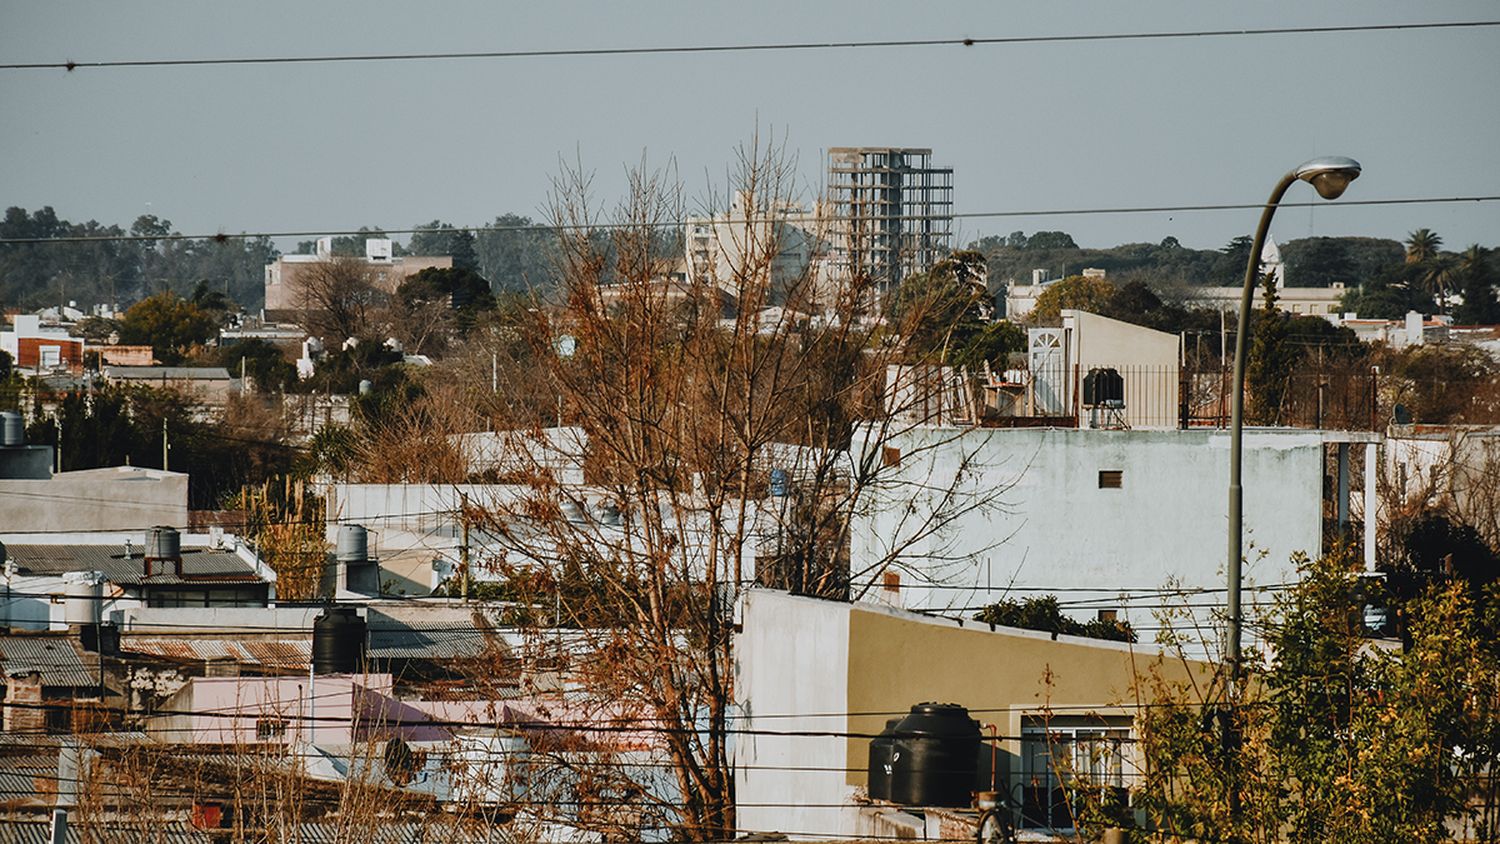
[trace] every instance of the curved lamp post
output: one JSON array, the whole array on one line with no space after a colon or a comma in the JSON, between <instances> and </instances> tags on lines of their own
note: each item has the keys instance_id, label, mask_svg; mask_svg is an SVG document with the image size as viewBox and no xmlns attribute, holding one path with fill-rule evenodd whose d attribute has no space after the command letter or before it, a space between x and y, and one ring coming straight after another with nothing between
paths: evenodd
<instances>
[{"instance_id":1,"label":"curved lamp post","mask_svg":"<svg viewBox=\"0 0 1500 844\"><path fill-rule=\"evenodd\" d=\"M1241 481L1244 375L1249 317L1255 287L1260 275L1261 254L1272 218L1283 195L1293 183L1299 180L1309 182L1323 199L1336 200L1361 172L1360 163L1348 157L1332 156L1310 160L1284 175L1273 190L1263 210L1248 258L1238 318L1234 360L1231 417L1228 546L1228 609L1229 613L1228 654L1232 680L1237 688L1241 673L1242 486Z\"/></svg>"}]
</instances>

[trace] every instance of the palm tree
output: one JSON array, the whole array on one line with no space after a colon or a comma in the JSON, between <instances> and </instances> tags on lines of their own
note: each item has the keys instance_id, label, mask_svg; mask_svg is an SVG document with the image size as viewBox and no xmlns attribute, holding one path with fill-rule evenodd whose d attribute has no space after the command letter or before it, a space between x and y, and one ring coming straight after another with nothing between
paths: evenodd
<instances>
[{"instance_id":1,"label":"palm tree","mask_svg":"<svg viewBox=\"0 0 1500 844\"><path fill-rule=\"evenodd\" d=\"M1432 259L1438 254L1442 244L1442 238L1428 228L1422 228L1410 233L1406 243L1406 264L1420 264Z\"/></svg>"},{"instance_id":2,"label":"palm tree","mask_svg":"<svg viewBox=\"0 0 1500 844\"><path fill-rule=\"evenodd\" d=\"M1476 243L1463 252L1461 256L1462 270L1465 275L1483 271L1485 263L1489 250Z\"/></svg>"},{"instance_id":3,"label":"palm tree","mask_svg":"<svg viewBox=\"0 0 1500 844\"><path fill-rule=\"evenodd\" d=\"M1431 290L1441 312L1445 312L1445 293L1459 276L1460 272L1459 258L1451 254L1440 254L1425 261L1425 269L1422 275L1422 283Z\"/></svg>"}]
</instances>

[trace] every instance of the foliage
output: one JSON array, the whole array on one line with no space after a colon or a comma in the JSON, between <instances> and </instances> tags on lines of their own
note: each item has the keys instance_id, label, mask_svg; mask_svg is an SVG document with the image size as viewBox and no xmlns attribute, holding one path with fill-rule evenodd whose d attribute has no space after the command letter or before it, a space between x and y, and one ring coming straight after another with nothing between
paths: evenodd
<instances>
[{"instance_id":1,"label":"foliage","mask_svg":"<svg viewBox=\"0 0 1500 844\"><path fill-rule=\"evenodd\" d=\"M559 235L549 225L534 222L531 218L514 214L503 214L477 232L475 247L481 275L492 281L496 293L529 291L548 292L554 287L557 266Z\"/></svg>"},{"instance_id":2,"label":"foliage","mask_svg":"<svg viewBox=\"0 0 1500 844\"><path fill-rule=\"evenodd\" d=\"M293 390L297 385L297 370L278 347L262 339L252 338L221 347L218 352L217 362L236 377L242 372L253 380L257 392L281 392Z\"/></svg>"},{"instance_id":3,"label":"foliage","mask_svg":"<svg viewBox=\"0 0 1500 844\"><path fill-rule=\"evenodd\" d=\"M991 305L984 283L984 258L977 252L961 251L937 263L927 272L913 275L903 280L895 295L887 301L887 312L897 334L907 338L907 352L910 361L947 362L961 366L978 367L1007 353L1024 349L1024 335L1019 328L1008 323L992 323L987 316Z\"/></svg>"},{"instance_id":4,"label":"foliage","mask_svg":"<svg viewBox=\"0 0 1500 844\"><path fill-rule=\"evenodd\" d=\"M163 364L179 363L195 348L206 344L217 336L218 319L191 301L185 300L168 291L145 298L127 310L120 323L121 341L127 344L151 344L156 359Z\"/></svg>"},{"instance_id":5,"label":"foliage","mask_svg":"<svg viewBox=\"0 0 1500 844\"><path fill-rule=\"evenodd\" d=\"M479 264L476 252L476 241L474 233L466 229L460 229L439 220L434 221L417 227L406 247L407 254L418 256L449 256L453 258L453 269L472 272L478 270Z\"/></svg>"},{"instance_id":6,"label":"foliage","mask_svg":"<svg viewBox=\"0 0 1500 844\"><path fill-rule=\"evenodd\" d=\"M1390 375L1391 404L1402 403L1411 411L1414 421L1425 424L1482 423L1491 420L1500 409L1494 406L1496 380L1500 378L1500 365L1482 349L1474 346L1453 344L1413 346L1384 355L1381 359Z\"/></svg>"},{"instance_id":7,"label":"foliage","mask_svg":"<svg viewBox=\"0 0 1500 844\"><path fill-rule=\"evenodd\" d=\"M1167 835L1209 840L1367 842L1440 841L1457 833L1488 841L1497 836L1496 795L1487 777L1500 749L1500 665L1495 656L1494 587L1479 597L1459 583L1435 583L1406 605L1411 644L1404 650L1368 646L1361 613L1371 588L1349 556L1337 553L1316 562L1302 561L1300 583L1278 599L1256 626L1265 631L1269 667L1252 677L1239 697L1226 697L1226 674L1198 687L1176 686L1174 702L1149 707L1138 719L1141 784L1134 805L1146 815L1147 827Z\"/></svg>"},{"instance_id":8,"label":"foliage","mask_svg":"<svg viewBox=\"0 0 1500 844\"><path fill-rule=\"evenodd\" d=\"M1461 255L1457 285L1464 301L1454 310L1454 321L1459 324L1476 325L1491 325L1500 323L1500 302L1496 295L1496 288L1500 281L1500 271L1497 267L1500 257L1495 250L1489 250L1475 244Z\"/></svg>"},{"instance_id":9,"label":"foliage","mask_svg":"<svg viewBox=\"0 0 1500 844\"><path fill-rule=\"evenodd\" d=\"M162 467L163 430L170 447L168 468L181 472L190 467L188 494L191 509L214 509L242 485L289 469L295 461L295 449L282 443L287 439L278 415L250 402L236 402L227 409L221 421L202 421L194 402L173 390L108 386L87 392L71 392L62 396L54 416L42 416L38 407L28 428L28 442L50 444L60 450L60 462L64 471L126 465Z\"/></svg>"},{"instance_id":10,"label":"foliage","mask_svg":"<svg viewBox=\"0 0 1500 844\"><path fill-rule=\"evenodd\" d=\"M1137 642L1136 634L1127 621L1097 619L1081 622L1062 614L1056 596L1046 595L1017 600L1007 598L984 607L974 616L975 620L993 625L1021 628L1059 634L1127 642Z\"/></svg>"},{"instance_id":11,"label":"foliage","mask_svg":"<svg viewBox=\"0 0 1500 844\"><path fill-rule=\"evenodd\" d=\"M1076 309L1100 314L1115 295L1115 287L1107 279L1077 275L1065 278L1049 285L1038 298L1028 320L1038 325L1056 325L1061 319L1061 310Z\"/></svg>"},{"instance_id":12,"label":"foliage","mask_svg":"<svg viewBox=\"0 0 1500 844\"><path fill-rule=\"evenodd\" d=\"M751 251L760 264L740 268L739 308L726 320L718 305L718 292L701 280L688 282L684 301L655 283L681 259L681 244L659 234L660 223L684 218L680 187L668 173L632 172L630 193L611 220L596 219L586 174L574 171L559 178L554 218L561 289L552 301L535 298L473 333L491 349L501 383L537 384L558 406L542 409L500 394L485 400L506 440L506 473L526 481L468 514L497 547L483 565L508 582L516 620L541 647L526 656L565 674L578 712L637 719L660 726L650 749L663 774L653 779L623 769L634 811L664 812L668 834L678 840L724 840L735 827L732 766L734 601L751 582L827 597L847 597L852 576L877 579L911 544L906 543L850 572L851 516L894 469L882 448L903 424L882 418L884 375L917 340L905 334L906 317L879 327L861 318L874 294L872 281L857 278L830 294L832 319L813 321L768 306L776 295L799 302L816 279L773 279L774 243ZM790 194L793 166L774 151L753 148L743 153L733 189L756 191L754 208L773 209ZM539 426L559 424L584 432L588 445L577 455L587 487L558 484L544 459L556 449ZM961 495L933 486L933 530L950 522L955 509L982 509L990 494ZM923 344L940 348L953 326L922 324ZM547 649L555 622L575 631L565 652ZM776 233L779 227L749 218L745 231ZM937 310L955 320L968 311L961 304ZM640 830L611 830L610 837L635 840ZM955 279L935 278L929 292L957 284ZM481 670L473 682L491 682Z\"/></svg>"}]
</instances>

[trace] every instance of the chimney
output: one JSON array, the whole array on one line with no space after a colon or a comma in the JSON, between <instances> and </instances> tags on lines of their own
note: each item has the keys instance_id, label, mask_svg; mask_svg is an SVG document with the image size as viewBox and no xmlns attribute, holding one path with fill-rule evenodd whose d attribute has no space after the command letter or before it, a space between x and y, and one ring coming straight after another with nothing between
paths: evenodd
<instances>
[{"instance_id":1,"label":"chimney","mask_svg":"<svg viewBox=\"0 0 1500 844\"><path fill-rule=\"evenodd\" d=\"M13 673L7 677L3 724L5 732L15 733L20 732L38 734L45 732L46 714L43 706L41 673L35 671Z\"/></svg>"}]
</instances>

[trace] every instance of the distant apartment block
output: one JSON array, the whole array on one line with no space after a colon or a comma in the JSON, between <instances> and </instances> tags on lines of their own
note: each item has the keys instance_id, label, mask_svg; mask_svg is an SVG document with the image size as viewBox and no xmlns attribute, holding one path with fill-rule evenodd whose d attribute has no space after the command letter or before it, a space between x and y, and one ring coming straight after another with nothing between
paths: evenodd
<instances>
[{"instance_id":1,"label":"distant apartment block","mask_svg":"<svg viewBox=\"0 0 1500 844\"><path fill-rule=\"evenodd\" d=\"M771 299L779 304L793 287L809 297L826 245L818 224L806 208L795 202L774 200L742 191L735 194L729 208L722 213L687 218L684 263L688 281L710 283L738 300L747 290L768 284Z\"/></svg>"},{"instance_id":2,"label":"distant apartment block","mask_svg":"<svg viewBox=\"0 0 1500 844\"><path fill-rule=\"evenodd\" d=\"M454 266L451 256L394 256L392 240L371 238L365 241L365 256L361 258L336 258L332 253L330 237L317 240L316 253L309 255L301 254L283 255L265 268L265 307L267 311L291 311L305 309L307 280L318 268L339 260L359 261L370 273L373 284L389 293L394 293L401 283L422 270L435 268L444 269Z\"/></svg>"},{"instance_id":3,"label":"distant apartment block","mask_svg":"<svg viewBox=\"0 0 1500 844\"><path fill-rule=\"evenodd\" d=\"M950 253L952 236L953 168L933 165L930 148L840 147L830 149L827 196L832 223L831 263L834 272L848 278L870 278L884 291L896 287L905 276L924 271Z\"/></svg>"}]
</instances>

